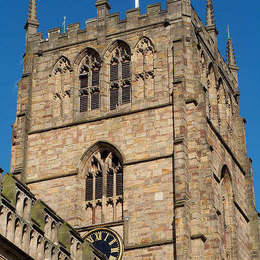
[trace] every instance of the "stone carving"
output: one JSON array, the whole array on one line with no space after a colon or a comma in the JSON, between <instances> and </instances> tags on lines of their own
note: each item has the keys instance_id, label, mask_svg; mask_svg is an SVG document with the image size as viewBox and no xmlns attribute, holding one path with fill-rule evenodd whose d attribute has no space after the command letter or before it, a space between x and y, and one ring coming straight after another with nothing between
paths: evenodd
<instances>
[{"instance_id":1,"label":"stone carving","mask_svg":"<svg viewBox=\"0 0 260 260\"><path fill-rule=\"evenodd\" d=\"M71 68L70 62L66 57L62 56L57 62L54 67L53 72L54 75L61 74L63 74L67 72L68 70L69 72L73 71L72 66Z\"/></svg>"},{"instance_id":2,"label":"stone carving","mask_svg":"<svg viewBox=\"0 0 260 260\"><path fill-rule=\"evenodd\" d=\"M124 44L119 44L114 50L112 53L111 64L114 63L124 62L129 61L131 60L130 51L124 46L122 45Z\"/></svg>"},{"instance_id":3,"label":"stone carving","mask_svg":"<svg viewBox=\"0 0 260 260\"><path fill-rule=\"evenodd\" d=\"M80 72L81 76L83 74L89 74L90 70L100 70L101 66L101 61L100 57L92 54L88 54L83 60L81 63L79 74Z\"/></svg>"},{"instance_id":4,"label":"stone carving","mask_svg":"<svg viewBox=\"0 0 260 260\"><path fill-rule=\"evenodd\" d=\"M154 47L153 47L151 42L147 37L146 39L145 37L141 39L137 45L136 48L137 53L140 53L144 55L150 55L154 53Z\"/></svg>"}]
</instances>

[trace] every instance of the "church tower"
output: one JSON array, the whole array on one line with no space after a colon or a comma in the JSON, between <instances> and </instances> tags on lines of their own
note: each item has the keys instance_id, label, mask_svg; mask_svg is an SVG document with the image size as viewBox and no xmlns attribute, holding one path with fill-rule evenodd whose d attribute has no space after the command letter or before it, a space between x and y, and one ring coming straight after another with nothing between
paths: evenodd
<instances>
[{"instance_id":1,"label":"church tower","mask_svg":"<svg viewBox=\"0 0 260 260\"><path fill-rule=\"evenodd\" d=\"M162 11L160 3L149 5L145 14L140 14L139 8L126 11L126 19L121 21L119 13L110 13L111 6L108 0L96 0L97 18L86 21L86 26L83 30L78 23L67 26L66 34L59 28L50 29L46 40L37 30L39 24L36 13L36 0L30 0L29 12L26 24L26 45L22 78L18 85L17 117L13 127L11 171L20 181L28 185L34 194L53 209L95 247L112 260L128 260L137 259L148 260L170 259L251 260L260 258L260 220L255 208L252 167L246 151L245 121L240 114L238 72L232 40L228 39L226 61L219 52L217 45L217 31L212 0L206 1L207 24L203 24L191 5L190 0L167 0L167 9Z\"/></svg>"}]
</instances>

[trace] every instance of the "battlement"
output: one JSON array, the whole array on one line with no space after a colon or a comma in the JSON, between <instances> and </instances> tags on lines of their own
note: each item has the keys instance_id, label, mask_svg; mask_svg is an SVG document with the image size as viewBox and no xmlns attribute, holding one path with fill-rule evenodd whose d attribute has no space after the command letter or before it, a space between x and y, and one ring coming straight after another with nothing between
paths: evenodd
<instances>
[{"instance_id":1,"label":"battlement","mask_svg":"<svg viewBox=\"0 0 260 260\"><path fill-rule=\"evenodd\" d=\"M184 4L183 2L174 0L167 0L167 6L166 10L162 10L161 3L157 3L148 5L144 14L141 14L139 8L127 10L125 14L125 19L121 20L120 17L120 13L111 13L106 16L105 23L107 24L105 33L107 37L117 34L124 33L127 31L136 30L146 27L153 26L166 26L170 23L181 18L184 15L190 17L191 15L191 9L188 3ZM79 23L68 25L66 29L66 33L63 33L60 27L48 30L48 39L43 39L41 33L30 35L29 40L34 47L34 51L36 46L42 51L63 46L70 45L74 43L93 40L98 38L98 29L100 22L99 17L87 20L85 23L85 28L81 30Z\"/></svg>"}]
</instances>

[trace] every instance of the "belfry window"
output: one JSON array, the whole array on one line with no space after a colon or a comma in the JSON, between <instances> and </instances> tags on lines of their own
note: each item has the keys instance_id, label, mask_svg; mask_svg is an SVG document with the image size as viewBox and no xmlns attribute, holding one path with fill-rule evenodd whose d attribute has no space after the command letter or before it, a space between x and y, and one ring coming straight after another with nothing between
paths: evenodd
<instances>
[{"instance_id":1,"label":"belfry window","mask_svg":"<svg viewBox=\"0 0 260 260\"><path fill-rule=\"evenodd\" d=\"M80 78L80 112L84 112L88 110L88 75L81 75Z\"/></svg>"},{"instance_id":2,"label":"belfry window","mask_svg":"<svg viewBox=\"0 0 260 260\"><path fill-rule=\"evenodd\" d=\"M114 152L104 148L94 153L89 160L87 168L86 179L86 188L85 195L87 208L92 208L92 217L88 218L92 220L92 223L96 223L100 221L107 222L118 220L122 219L123 191L123 170L121 162ZM96 216L97 211L103 211L105 207L109 208L106 210L113 210L105 216L105 220ZM122 214L118 214L119 211Z\"/></svg>"},{"instance_id":3,"label":"belfry window","mask_svg":"<svg viewBox=\"0 0 260 260\"><path fill-rule=\"evenodd\" d=\"M110 65L110 110L115 110L118 106L132 102L131 101L131 60L130 49L124 44L119 44L117 48L113 51L111 60Z\"/></svg>"},{"instance_id":4,"label":"belfry window","mask_svg":"<svg viewBox=\"0 0 260 260\"><path fill-rule=\"evenodd\" d=\"M99 56L93 51L93 53L87 53L86 57L83 60L80 67L80 77L79 75L80 83L80 103L79 108L80 106L80 112L86 112L90 110L96 110L100 108L100 75L101 61Z\"/></svg>"}]
</instances>

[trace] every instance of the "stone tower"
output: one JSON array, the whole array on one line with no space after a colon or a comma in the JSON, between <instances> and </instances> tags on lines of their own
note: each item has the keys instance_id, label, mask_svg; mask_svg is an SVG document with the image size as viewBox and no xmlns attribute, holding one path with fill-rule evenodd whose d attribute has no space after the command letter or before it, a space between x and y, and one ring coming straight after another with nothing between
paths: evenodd
<instances>
[{"instance_id":1,"label":"stone tower","mask_svg":"<svg viewBox=\"0 0 260 260\"><path fill-rule=\"evenodd\" d=\"M96 0L97 18L86 21L86 27L82 31L79 24L68 25L64 34L59 27L48 31L48 39L43 39L42 34L37 31L36 0L31 0L26 27L26 47L22 77L18 85L17 118L13 128L11 172L24 183L28 185L33 193L52 208L83 236L94 229L105 228L116 231L123 242L123 260L141 259L145 260L170 259L250 260L260 258L259 217L255 208L251 160L247 157L244 120L240 115L238 80L238 71L231 39L227 42L227 61L220 55L217 45L217 31L212 0L207 1L207 23L205 27L188 0L167 0L167 10L162 10L160 4L148 5L146 14L140 14L139 8L126 11L126 20L120 20L119 13L111 13L108 0ZM109 260L121 258L111 256Z\"/></svg>"}]
</instances>

